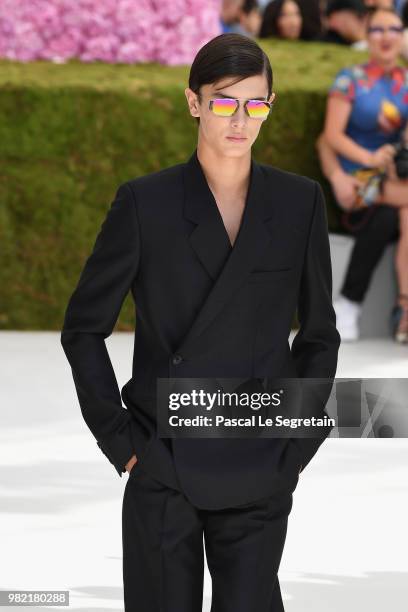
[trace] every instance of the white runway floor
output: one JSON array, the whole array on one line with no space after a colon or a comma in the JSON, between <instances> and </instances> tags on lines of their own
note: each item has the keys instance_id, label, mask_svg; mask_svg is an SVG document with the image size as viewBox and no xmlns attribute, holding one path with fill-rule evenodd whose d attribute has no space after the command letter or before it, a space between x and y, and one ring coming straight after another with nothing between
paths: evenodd
<instances>
[{"instance_id":1,"label":"white runway floor","mask_svg":"<svg viewBox=\"0 0 408 612\"><path fill-rule=\"evenodd\" d=\"M70 370L59 340L59 332L0 332L1 383L0 474L0 590L13 589L70 590L70 609L85 612L123 612L121 525L122 493L127 476L120 478L97 446L82 418ZM279 575L286 612L406 612L408 608L408 439L328 439L301 475L295 494ZM337 377L408 378L408 346L398 346L390 340L365 340L355 344L341 344ZM131 377L133 334L112 334L107 343L120 388ZM204 612L210 612L211 582L206 569ZM45 610L49 607L1 607L5 610Z\"/></svg>"}]
</instances>

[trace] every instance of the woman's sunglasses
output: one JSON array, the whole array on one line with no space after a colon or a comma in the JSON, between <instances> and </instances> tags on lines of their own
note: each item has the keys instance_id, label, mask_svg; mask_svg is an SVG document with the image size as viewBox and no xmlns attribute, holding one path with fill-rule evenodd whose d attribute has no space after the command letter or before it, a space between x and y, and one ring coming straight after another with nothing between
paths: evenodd
<instances>
[{"instance_id":1,"label":"woman's sunglasses","mask_svg":"<svg viewBox=\"0 0 408 612\"><path fill-rule=\"evenodd\" d=\"M209 108L215 115L223 117L231 117L236 113L240 105L239 99L229 98L217 98L215 99L211 99L209 103ZM266 119L272 109L273 103L267 101L252 99L248 99L243 104L246 114L250 117L256 119Z\"/></svg>"},{"instance_id":2,"label":"woman's sunglasses","mask_svg":"<svg viewBox=\"0 0 408 612\"><path fill-rule=\"evenodd\" d=\"M381 26L372 26L368 28L368 33L375 36L380 37L378 36L383 36L385 32L388 32L388 34L395 36L399 35L403 32L404 28L403 26L391 26L387 28L385 28Z\"/></svg>"}]
</instances>

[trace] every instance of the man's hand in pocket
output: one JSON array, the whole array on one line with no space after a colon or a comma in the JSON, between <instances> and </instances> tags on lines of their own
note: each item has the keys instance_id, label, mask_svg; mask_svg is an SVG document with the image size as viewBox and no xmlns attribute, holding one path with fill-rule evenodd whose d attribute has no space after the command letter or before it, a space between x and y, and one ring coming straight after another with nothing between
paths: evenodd
<instances>
[{"instance_id":1,"label":"man's hand in pocket","mask_svg":"<svg viewBox=\"0 0 408 612\"><path fill-rule=\"evenodd\" d=\"M126 465L125 468L130 475L130 473L133 467L137 462L137 459L136 455L133 455Z\"/></svg>"}]
</instances>

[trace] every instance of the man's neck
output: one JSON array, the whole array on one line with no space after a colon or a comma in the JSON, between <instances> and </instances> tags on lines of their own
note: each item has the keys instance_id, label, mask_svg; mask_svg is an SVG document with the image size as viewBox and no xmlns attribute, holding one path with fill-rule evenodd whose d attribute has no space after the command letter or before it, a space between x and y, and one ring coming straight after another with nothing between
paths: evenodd
<instances>
[{"instance_id":1,"label":"man's neck","mask_svg":"<svg viewBox=\"0 0 408 612\"><path fill-rule=\"evenodd\" d=\"M211 190L215 193L221 196L227 195L233 197L245 195L248 187L250 176L251 156L250 152L240 157L221 156L209 148L198 144L197 147L197 156Z\"/></svg>"}]
</instances>

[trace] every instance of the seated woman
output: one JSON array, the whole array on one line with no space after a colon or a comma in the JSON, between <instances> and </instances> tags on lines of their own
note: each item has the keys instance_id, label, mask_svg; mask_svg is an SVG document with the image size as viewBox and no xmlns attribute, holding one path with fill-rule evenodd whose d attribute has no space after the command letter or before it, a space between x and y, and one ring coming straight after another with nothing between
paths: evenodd
<instances>
[{"instance_id":1,"label":"seated woman","mask_svg":"<svg viewBox=\"0 0 408 612\"><path fill-rule=\"evenodd\" d=\"M369 61L339 70L329 91L324 129L317 143L323 172L330 182L337 202L348 214L343 214L342 219L346 229L355 235L355 241L339 298L334 303L337 319L337 327L343 340L356 340L359 336L358 320L361 313L361 305L367 290L374 270L387 244L398 240L395 262L399 291L398 302L393 310L394 336L398 342L408 342L408 180L398 178L393 161L395 150L393 144L403 140L408 116L408 69L397 64L402 44L403 25L399 16L393 9L377 9L367 18L367 38L370 54ZM362 204L361 199L357 198L357 188L365 183L364 173L377 173L382 171L387 173L381 193L374 197L371 206L366 206L367 202L351 212L357 203Z\"/></svg>"},{"instance_id":2,"label":"seated woman","mask_svg":"<svg viewBox=\"0 0 408 612\"><path fill-rule=\"evenodd\" d=\"M263 10L262 21L259 33L259 38L269 38L271 37L292 40L316 40L321 33L322 28L321 21L321 14L319 0L309 0L305 3L300 0L271 0Z\"/></svg>"}]
</instances>

